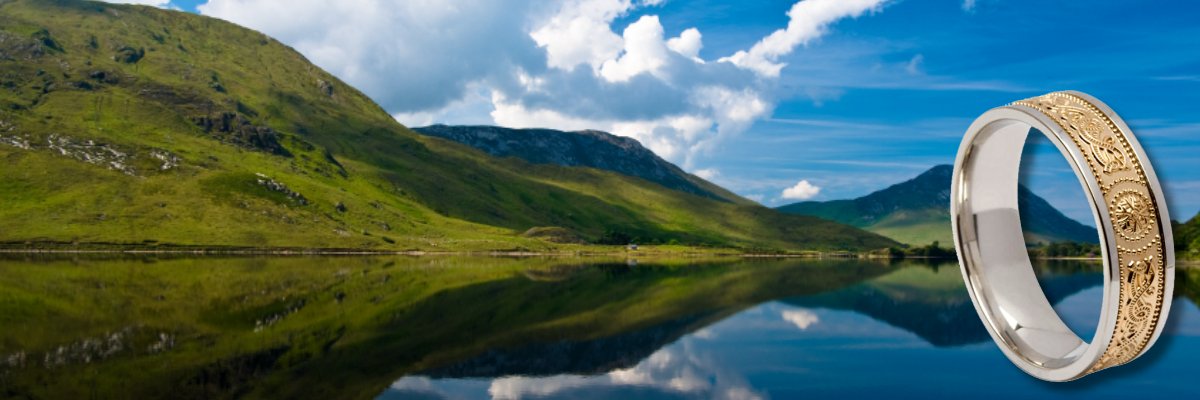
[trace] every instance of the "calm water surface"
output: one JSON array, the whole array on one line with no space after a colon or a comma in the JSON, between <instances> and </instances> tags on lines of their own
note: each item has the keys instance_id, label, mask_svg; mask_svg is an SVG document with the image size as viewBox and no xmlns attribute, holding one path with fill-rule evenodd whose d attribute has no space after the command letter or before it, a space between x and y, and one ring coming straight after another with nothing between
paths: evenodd
<instances>
[{"instance_id":1,"label":"calm water surface","mask_svg":"<svg viewBox=\"0 0 1200 400\"><path fill-rule=\"evenodd\" d=\"M382 398L386 399L565 398L627 399L692 398L748 399L787 398L918 398L960 396L974 398L1197 398L1200 348L1200 269L1183 269L1178 276L1176 302L1166 331L1152 352L1127 366L1066 384L1048 384L1024 375L1007 361L985 333L965 292L956 264L893 263L855 260L640 260L510 258L306 257L237 258L5 257L0 263L0 398ZM1038 265L1039 278L1050 299L1072 328L1089 337L1098 316L1101 276L1095 264L1059 261Z\"/></svg>"}]
</instances>

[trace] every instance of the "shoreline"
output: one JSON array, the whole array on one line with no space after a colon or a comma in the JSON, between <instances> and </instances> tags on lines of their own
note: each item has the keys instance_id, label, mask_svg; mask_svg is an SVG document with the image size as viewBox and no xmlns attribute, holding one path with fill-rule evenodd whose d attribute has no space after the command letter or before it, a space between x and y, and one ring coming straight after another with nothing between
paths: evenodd
<instances>
[{"instance_id":1,"label":"shoreline","mask_svg":"<svg viewBox=\"0 0 1200 400\"><path fill-rule=\"evenodd\" d=\"M0 255L37 254L95 254L220 256L399 256L422 257L470 256L481 257L610 257L614 256L679 257L801 258L826 259L851 259L957 261L957 257L939 257L917 256L892 257L878 251L864 251L858 252L839 250L831 251L807 250L768 252L730 248L642 245L636 251L623 246L583 246L554 250L534 250L522 249L500 250L386 250L339 248L262 247L121 244L115 243L91 243L31 242L19 243L0 243ZM1101 257L1034 257L1038 260L1101 261ZM1200 259L1177 259L1177 264L1186 267L1200 267Z\"/></svg>"},{"instance_id":2,"label":"shoreline","mask_svg":"<svg viewBox=\"0 0 1200 400\"><path fill-rule=\"evenodd\" d=\"M204 256L378 256L476 256L499 257L588 257L637 256L656 257L663 256L686 257L795 258L886 259L911 259L954 260L950 258L923 257L911 256L899 258L868 251L858 252L839 250L831 251L807 250L768 252L730 248L643 245L635 250L622 246L571 247L555 250L534 250L522 249L500 250L384 250L337 248L263 247L161 245L120 244L112 243L10 243L0 244L0 255L13 254L72 254L181 255Z\"/></svg>"},{"instance_id":3,"label":"shoreline","mask_svg":"<svg viewBox=\"0 0 1200 400\"><path fill-rule=\"evenodd\" d=\"M618 255L633 256L689 256L693 257L716 256L754 258L846 258L893 259L864 253L822 252L788 253L753 253L741 252L735 249L703 250L690 251L684 250L616 250L610 251L596 250L542 251L505 251L497 250L431 251L419 250L393 251L334 249L240 249L236 250L214 249L46 249L9 249L0 249L0 254L127 254L131 255L150 254L210 256L230 255L247 256L411 256L415 257L430 256L483 256L506 257L569 257L614 256ZM924 259L927 257L907 257L913 259Z\"/></svg>"}]
</instances>

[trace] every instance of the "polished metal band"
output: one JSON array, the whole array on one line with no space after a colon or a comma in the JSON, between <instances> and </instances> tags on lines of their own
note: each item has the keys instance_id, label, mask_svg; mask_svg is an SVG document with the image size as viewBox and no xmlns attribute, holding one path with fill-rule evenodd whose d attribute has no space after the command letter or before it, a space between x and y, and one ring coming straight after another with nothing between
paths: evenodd
<instances>
[{"instance_id":1,"label":"polished metal band","mask_svg":"<svg viewBox=\"0 0 1200 400\"><path fill-rule=\"evenodd\" d=\"M1135 359L1149 349L1162 331L1171 302L1175 264L1171 226L1163 193L1147 157L1127 125L1112 110L1098 100L1081 92L1065 91L1031 98L987 111L971 125L961 145L955 165L952 188L951 213L956 246L966 286L980 316L996 343L1012 362L1031 375L1049 381L1067 381ZM1104 294L1101 317L1091 342L1084 341L1064 324L1041 291L1028 256L1017 209L1017 189L1021 153L1031 128L1045 134L1067 159L1079 179L1092 208L1099 235L1104 266Z\"/></svg>"}]
</instances>

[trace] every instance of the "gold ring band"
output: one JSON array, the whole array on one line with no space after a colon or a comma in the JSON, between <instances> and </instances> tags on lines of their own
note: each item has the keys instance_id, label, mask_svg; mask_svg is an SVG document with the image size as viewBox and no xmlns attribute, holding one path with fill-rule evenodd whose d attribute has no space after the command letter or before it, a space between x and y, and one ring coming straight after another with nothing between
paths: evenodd
<instances>
[{"instance_id":1,"label":"gold ring band","mask_svg":"<svg viewBox=\"0 0 1200 400\"><path fill-rule=\"evenodd\" d=\"M956 243L968 290L985 325L1005 354L1020 368L1044 380L1066 381L1131 361L1149 349L1162 331L1169 310L1174 278L1174 256L1170 222L1161 188L1146 155L1126 124L1101 101L1080 92L1055 92L992 109L971 124L956 163L951 209ZM1072 166L1090 200L1098 227L1105 274L1103 311L1093 339L1086 343L1068 329L1050 307L1036 284L1027 255L1012 255L1024 245L1016 212L1015 188L1021 148L1031 128L1042 132L1054 142Z\"/></svg>"},{"instance_id":2,"label":"gold ring band","mask_svg":"<svg viewBox=\"0 0 1200 400\"><path fill-rule=\"evenodd\" d=\"M1071 136L1077 146L1084 150L1103 194L1114 229L1121 285L1117 320L1112 339L1103 355L1088 372L1092 372L1129 362L1147 350L1159 327L1158 321L1164 312L1164 299L1168 297L1166 289L1166 243L1163 238L1169 234L1170 225L1155 223L1161 219L1154 200L1156 194L1151 190L1142 161L1134 152L1126 131L1120 130L1111 118L1090 102L1070 93L1057 92L1013 103L1033 108L1047 115Z\"/></svg>"}]
</instances>

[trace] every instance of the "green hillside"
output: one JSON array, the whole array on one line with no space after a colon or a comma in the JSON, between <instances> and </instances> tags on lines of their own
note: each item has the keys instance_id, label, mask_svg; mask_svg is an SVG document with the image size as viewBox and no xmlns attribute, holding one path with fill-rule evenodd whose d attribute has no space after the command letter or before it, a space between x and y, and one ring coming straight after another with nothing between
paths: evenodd
<instances>
[{"instance_id":1,"label":"green hillside","mask_svg":"<svg viewBox=\"0 0 1200 400\"><path fill-rule=\"evenodd\" d=\"M1200 215L1197 215L1187 222L1180 224L1175 224L1173 231L1175 242L1175 249L1178 258L1187 259L1200 259Z\"/></svg>"},{"instance_id":2,"label":"green hillside","mask_svg":"<svg viewBox=\"0 0 1200 400\"><path fill-rule=\"evenodd\" d=\"M663 159L634 139L594 130L574 131L562 131L551 129L514 129L495 126L458 126L435 125L411 128L414 132L458 142L497 157L515 157L534 164L547 164L595 168L642 178L669 188L713 199L740 204L755 204L753 202L701 178L686 172L677 166Z\"/></svg>"},{"instance_id":3,"label":"green hillside","mask_svg":"<svg viewBox=\"0 0 1200 400\"><path fill-rule=\"evenodd\" d=\"M850 227L804 216L786 216L765 207L719 201L670 189L642 179L594 169L529 164L515 159L500 159L456 143L411 132L363 94L308 62L300 53L262 34L216 19L148 7L48 0L44 1L0 1L0 161L0 241L8 246L38 246L45 243L112 244L450 250L552 249L572 246L521 235L533 227L557 227L586 241L617 244L630 241L777 249L875 249L894 244L891 240Z\"/></svg>"},{"instance_id":4,"label":"green hillside","mask_svg":"<svg viewBox=\"0 0 1200 400\"><path fill-rule=\"evenodd\" d=\"M815 216L859 227L911 245L926 245L936 241L945 247L953 243L949 213L950 183L953 166L940 164L912 179L856 199L821 202L809 201L780 206L778 210L788 213ZM1096 243L1098 239L1095 229L1084 225L1065 216L1042 198L1023 186L1019 186L1018 203L1027 240L1030 244L1062 242Z\"/></svg>"}]
</instances>

